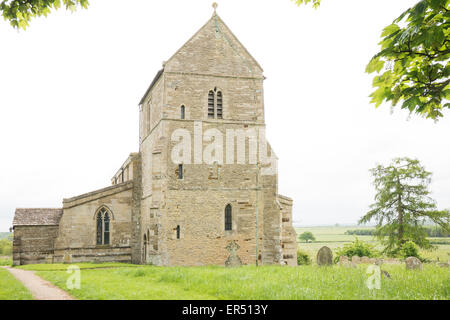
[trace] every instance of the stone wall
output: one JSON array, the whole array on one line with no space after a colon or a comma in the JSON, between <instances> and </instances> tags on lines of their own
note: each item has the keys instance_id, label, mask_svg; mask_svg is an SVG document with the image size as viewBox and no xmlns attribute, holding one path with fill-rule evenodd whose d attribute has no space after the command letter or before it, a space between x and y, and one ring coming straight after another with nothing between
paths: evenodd
<instances>
[{"instance_id":1,"label":"stone wall","mask_svg":"<svg viewBox=\"0 0 450 320\"><path fill-rule=\"evenodd\" d=\"M58 233L58 226L14 226L13 247L13 265L18 265L33 264L51 262L53 261L54 245L54 241Z\"/></svg>"},{"instance_id":2,"label":"stone wall","mask_svg":"<svg viewBox=\"0 0 450 320\"><path fill-rule=\"evenodd\" d=\"M133 188L133 182L128 182L99 190L73 198L63 200L63 214L60 221L59 228L59 234L55 241L54 256L54 262L65 262L110 261L131 262L131 234L132 226L131 221L133 202L132 194ZM96 240L96 221L95 216L98 209L103 206L107 207L112 215L110 225L110 245L97 245Z\"/></svg>"},{"instance_id":3,"label":"stone wall","mask_svg":"<svg viewBox=\"0 0 450 320\"><path fill-rule=\"evenodd\" d=\"M281 195L277 195L277 201L280 205L282 224L282 258L284 263L291 266L297 266L297 234L292 224L292 205L293 201L289 198Z\"/></svg>"}]
</instances>

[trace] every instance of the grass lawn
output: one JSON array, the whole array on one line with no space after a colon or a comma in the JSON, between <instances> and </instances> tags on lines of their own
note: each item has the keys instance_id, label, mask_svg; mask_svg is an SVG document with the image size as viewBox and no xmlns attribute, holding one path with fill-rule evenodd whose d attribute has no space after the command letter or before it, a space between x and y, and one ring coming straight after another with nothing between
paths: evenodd
<instances>
[{"instance_id":1,"label":"grass lawn","mask_svg":"<svg viewBox=\"0 0 450 320\"><path fill-rule=\"evenodd\" d=\"M16 279L10 272L0 267L0 300L32 300L32 296L30 292L23 286L21 282Z\"/></svg>"},{"instance_id":2,"label":"grass lawn","mask_svg":"<svg viewBox=\"0 0 450 320\"><path fill-rule=\"evenodd\" d=\"M90 269L88 264L83 264L84 268L81 272L81 288L70 290L65 286L69 275L58 266L53 271L48 264L48 269L44 271L41 265L30 265L26 268L39 270L37 274L65 290L78 299L186 299L249 299L253 300L266 299L424 299L450 299L450 270L426 264L423 271L406 271L404 265L386 265L382 267L391 274L392 279L382 279L381 289L371 292L366 286L367 275L366 271L367 265L360 265L355 269L334 266L330 267L305 266L295 267L267 266L258 267L248 266L237 268L213 267L166 267L146 266L136 267L125 266L118 268L106 269L102 268Z\"/></svg>"}]
</instances>

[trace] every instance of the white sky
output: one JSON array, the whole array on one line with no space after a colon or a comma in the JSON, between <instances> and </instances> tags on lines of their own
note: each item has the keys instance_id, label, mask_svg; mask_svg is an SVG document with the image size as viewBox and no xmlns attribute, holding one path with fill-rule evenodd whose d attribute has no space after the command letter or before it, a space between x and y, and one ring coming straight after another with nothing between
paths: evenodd
<instances>
[{"instance_id":1,"label":"white sky","mask_svg":"<svg viewBox=\"0 0 450 320\"><path fill-rule=\"evenodd\" d=\"M12 224L15 207L61 207L63 197L69 197L108 186L112 176L130 153L138 150L138 102L161 65L211 17L211 0L188 1L184 0L144 1L94 0L88 9L71 14L63 10L53 13L47 18L36 18L26 31L16 32L6 21L0 20L0 231L7 231ZM434 175L432 190L440 208L450 208L450 112L438 123L415 116L408 122L408 112L397 110L391 116L388 104L377 109L369 103L372 77L364 73L365 65L377 51L381 30L418 0L324 0L320 10L295 6L290 0L221 0L217 12L266 71L265 96L267 136L279 158L279 192L294 199L294 220L303 225L344 223L353 223L366 212L374 194L368 169L398 156L417 157Z\"/></svg>"}]
</instances>

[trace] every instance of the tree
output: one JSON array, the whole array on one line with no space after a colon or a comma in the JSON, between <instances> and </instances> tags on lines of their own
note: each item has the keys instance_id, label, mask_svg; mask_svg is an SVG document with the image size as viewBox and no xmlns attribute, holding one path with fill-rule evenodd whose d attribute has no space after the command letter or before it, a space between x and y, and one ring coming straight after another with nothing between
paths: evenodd
<instances>
[{"instance_id":1,"label":"tree","mask_svg":"<svg viewBox=\"0 0 450 320\"><path fill-rule=\"evenodd\" d=\"M299 236L299 239L304 241L306 242L310 240L311 241L315 241L315 237L314 236L311 232L308 231L303 233Z\"/></svg>"},{"instance_id":2,"label":"tree","mask_svg":"<svg viewBox=\"0 0 450 320\"><path fill-rule=\"evenodd\" d=\"M299 5L303 4L307 4L311 2L313 7L316 8L318 8L320 5L321 0L295 0L296 4Z\"/></svg>"},{"instance_id":3,"label":"tree","mask_svg":"<svg viewBox=\"0 0 450 320\"><path fill-rule=\"evenodd\" d=\"M431 173L426 171L420 164L418 160L414 160L407 158L397 158L387 167L380 165L370 170L374 177L374 185L376 190L375 203L370 206L370 211L358 221L360 225L375 220L377 224L374 234L386 247L384 251L389 253L401 249L404 243L410 240L422 248L432 247L427 239L427 233L424 227L425 222L431 221L439 225L445 230L449 230L449 222L450 214L449 210L438 211L434 200L430 199L428 187L431 182Z\"/></svg>"},{"instance_id":4,"label":"tree","mask_svg":"<svg viewBox=\"0 0 450 320\"><path fill-rule=\"evenodd\" d=\"M377 73L373 80L373 87L377 89L371 94L372 101L377 107L383 102L391 102L394 107L401 101L401 108L435 120L443 116L442 110L450 108L450 21L450 0L422 0L404 12L382 31L381 50L370 61L365 69L367 73ZM320 0L296 0L297 5L306 4L312 1L314 7L320 6ZM380 73L384 67L384 72Z\"/></svg>"},{"instance_id":5,"label":"tree","mask_svg":"<svg viewBox=\"0 0 450 320\"><path fill-rule=\"evenodd\" d=\"M31 19L37 16L46 16L50 13L52 9L59 9L62 3L68 10L75 11L79 5L83 8L87 8L89 4L88 0L0 0L0 10L5 20L8 20L13 27L18 28L26 29Z\"/></svg>"}]
</instances>

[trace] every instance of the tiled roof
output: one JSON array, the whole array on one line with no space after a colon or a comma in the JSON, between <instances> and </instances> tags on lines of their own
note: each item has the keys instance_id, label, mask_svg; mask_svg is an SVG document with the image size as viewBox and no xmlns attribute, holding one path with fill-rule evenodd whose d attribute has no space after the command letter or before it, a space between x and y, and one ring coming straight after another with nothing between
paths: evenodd
<instances>
[{"instance_id":1,"label":"tiled roof","mask_svg":"<svg viewBox=\"0 0 450 320\"><path fill-rule=\"evenodd\" d=\"M15 210L15 215L13 221L13 226L17 226L40 225L58 225L63 212L62 208L19 208Z\"/></svg>"}]
</instances>

